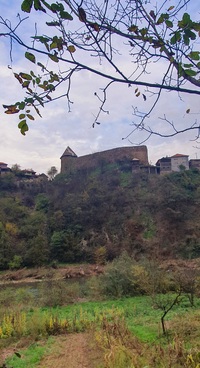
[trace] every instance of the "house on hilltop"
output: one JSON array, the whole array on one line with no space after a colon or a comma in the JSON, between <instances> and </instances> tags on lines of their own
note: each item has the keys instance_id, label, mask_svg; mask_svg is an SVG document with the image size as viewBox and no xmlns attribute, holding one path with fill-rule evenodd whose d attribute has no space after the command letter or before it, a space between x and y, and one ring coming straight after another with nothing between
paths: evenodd
<instances>
[{"instance_id":1,"label":"house on hilltop","mask_svg":"<svg viewBox=\"0 0 200 368\"><path fill-rule=\"evenodd\" d=\"M79 170L85 168L94 168L99 166L103 163L127 162L131 162L137 159L140 165L149 165L148 160L148 152L146 146L126 147L120 147L104 151L86 155L78 157L74 151L68 146L60 158L61 160L61 173L68 173L74 170Z\"/></svg>"},{"instance_id":2,"label":"house on hilltop","mask_svg":"<svg viewBox=\"0 0 200 368\"><path fill-rule=\"evenodd\" d=\"M6 163L2 162L0 162L0 175L3 175L7 173L11 172L11 170Z\"/></svg>"},{"instance_id":3,"label":"house on hilltop","mask_svg":"<svg viewBox=\"0 0 200 368\"><path fill-rule=\"evenodd\" d=\"M190 159L189 162L189 168L193 169L194 168L198 169L199 171L200 169L200 159Z\"/></svg>"},{"instance_id":4,"label":"house on hilltop","mask_svg":"<svg viewBox=\"0 0 200 368\"><path fill-rule=\"evenodd\" d=\"M174 154L176 155L171 156L171 167L172 171L178 172L176 171L181 171L181 167L185 169L185 170L189 170L189 164L188 155L180 154Z\"/></svg>"},{"instance_id":5,"label":"house on hilltop","mask_svg":"<svg viewBox=\"0 0 200 368\"><path fill-rule=\"evenodd\" d=\"M189 164L188 155L180 154L176 154L170 157L164 157L160 159L156 162L156 166L160 167L159 168L159 172L160 174L164 174L172 172L177 172L181 171L182 168L186 170L189 170Z\"/></svg>"}]
</instances>

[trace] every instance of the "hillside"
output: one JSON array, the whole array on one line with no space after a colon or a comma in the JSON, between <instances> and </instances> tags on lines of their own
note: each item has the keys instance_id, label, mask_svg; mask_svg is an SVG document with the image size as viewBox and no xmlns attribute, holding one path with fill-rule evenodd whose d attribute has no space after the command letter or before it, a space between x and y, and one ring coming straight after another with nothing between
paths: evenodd
<instances>
[{"instance_id":1,"label":"hillside","mask_svg":"<svg viewBox=\"0 0 200 368\"><path fill-rule=\"evenodd\" d=\"M200 256L200 212L199 208L200 196L200 172L196 169L169 174L165 176L153 175L142 173L132 174L129 161L107 164L104 162L95 169L81 169L69 174L58 174L53 181L36 183L25 181L16 182L14 175L10 174L0 177L0 269L39 266L45 264L66 263L93 262L101 263L114 258L124 250L137 259L142 257L181 258L188 259Z\"/></svg>"}]
</instances>

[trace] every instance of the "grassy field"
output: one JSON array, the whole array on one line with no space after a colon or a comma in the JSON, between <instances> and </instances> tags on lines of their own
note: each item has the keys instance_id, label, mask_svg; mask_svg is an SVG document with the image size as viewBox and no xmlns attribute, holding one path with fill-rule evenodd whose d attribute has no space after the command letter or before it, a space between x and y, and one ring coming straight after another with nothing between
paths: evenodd
<instances>
[{"instance_id":1,"label":"grassy field","mask_svg":"<svg viewBox=\"0 0 200 368\"><path fill-rule=\"evenodd\" d=\"M110 368L176 367L200 367L200 299L195 298L195 306L191 307L188 299L183 297L177 305L167 314L166 323L167 334L163 336L161 325L161 318L163 311L147 296L127 298L119 300L112 300L75 303L69 305L52 307L33 307L22 305L22 302L12 308L12 304L1 314L0 329L0 344L2 351L11 347L16 348L21 357L15 353L6 359L6 366L17 368L31 368L40 367L41 359L52 352L59 336L69 334L88 332L93 336L104 358L101 367ZM159 297L164 301L170 297L165 295ZM174 295L169 296L173 299ZM93 365L94 368L99 368Z\"/></svg>"}]
</instances>

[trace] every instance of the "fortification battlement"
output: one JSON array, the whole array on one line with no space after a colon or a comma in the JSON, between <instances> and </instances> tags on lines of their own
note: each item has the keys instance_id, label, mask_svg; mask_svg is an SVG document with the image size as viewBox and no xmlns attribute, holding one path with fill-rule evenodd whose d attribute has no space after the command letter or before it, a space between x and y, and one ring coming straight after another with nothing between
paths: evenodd
<instances>
[{"instance_id":1,"label":"fortification battlement","mask_svg":"<svg viewBox=\"0 0 200 368\"><path fill-rule=\"evenodd\" d=\"M148 165L148 154L147 147L143 145L144 146L120 147L104 151L86 155L78 157L74 151L68 146L61 157L61 173L66 173L72 170L76 170L86 168L93 168L99 166L102 161L109 163L114 163L114 162L126 160L131 161L135 159L139 160L142 165Z\"/></svg>"}]
</instances>

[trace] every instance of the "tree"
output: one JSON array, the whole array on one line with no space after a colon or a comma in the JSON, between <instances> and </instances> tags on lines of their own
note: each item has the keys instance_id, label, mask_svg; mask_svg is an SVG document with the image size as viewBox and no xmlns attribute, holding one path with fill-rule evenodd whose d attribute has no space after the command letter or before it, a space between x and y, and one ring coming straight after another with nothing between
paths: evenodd
<instances>
[{"instance_id":1,"label":"tree","mask_svg":"<svg viewBox=\"0 0 200 368\"><path fill-rule=\"evenodd\" d=\"M52 166L48 171L47 173L51 181L52 180L53 180L56 175L58 172L58 171L55 166Z\"/></svg>"},{"instance_id":2,"label":"tree","mask_svg":"<svg viewBox=\"0 0 200 368\"><path fill-rule=\"evenodd\" d=\"M163 1L158 4L153 0L102 1L86 0L64 0L60 2L53 3L43 0L23 0L21 7L22 12L34 14L34 10L44 13L45 34L39 34L36 27L29 44L20 33L20 26L27 20L18 15L18 23L13 25L1 16L0 23L2 29L0 36L10 38L11 46L15 41L26 50L25 57L32 65L36 64L40 71L34 70L19 73L13 72L19 83L26 91L26 95L23 101L18 101L11 105L4 105L6 114L19 114L19 129L23 135L28 129L28 120L35 120L32 111L42 116L38 108L55 99L67 97L69 111L72 103L70 96L72 79L76 73L86 71L98 76L105 81L100 94L94 91L94 95L99 101L100 105L93 123L93 127L100 124L101 113L108 113L106 107L107 95L113 84L126 85L134 88L134 94L136 99L143 101L145 111L141 111L138 107L133 107L134 122L129 137L135 130L144 130L147 134L147 140L152 134L163 135L146 123L158 103L163 92L168 91L180 94L180 99L183 94L200 95L200 82L199 78L200 66L200 53L198 43L200 31L200 23L192 20L190 13L191 0L175 0L172 5L170 0ZM164 136L171 136L193 129L199 138L199 122L195 121L179 130L169 117L165 115L161 119L170 125L172 130ZM151 77L155 62L162 72L153 75L157 79L153 83ZM186 108L185 113L190 114L190 109ZM65 84L65 93L60 87ZM57 63L58 71L54 69Z\"/></svg>"},{"instance_id":3,"label":"tree","mask_svg":"<svg viewBox=\"0 0 200 368\"><path fill-rule=\"evenodd\" d=\"M18 174L21 172L21 168L19 164L15 163L17 164L12 165L11 170L13 173Z\"/></svg>"}]
</instances>

